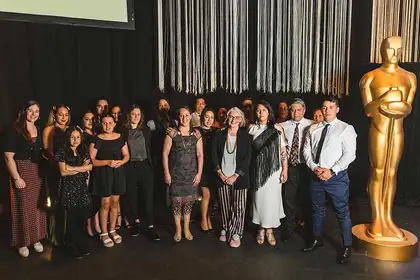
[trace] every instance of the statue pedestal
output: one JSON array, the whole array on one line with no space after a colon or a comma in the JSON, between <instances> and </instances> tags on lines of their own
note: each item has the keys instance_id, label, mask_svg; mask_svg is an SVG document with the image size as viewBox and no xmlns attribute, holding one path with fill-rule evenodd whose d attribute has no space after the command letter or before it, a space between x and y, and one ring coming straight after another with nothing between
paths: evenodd
<instances>
[{"instance_id":1,"label":"statue pedestal","mask_svg":"<svg viewBox=\"0 0 420 280\"><path fill-rule=\"evenodd\" d=\"M352 231L353 235L357 238L360 246L364 248L366 257L382 260L404 262L409 261L417 257L417 250L418 238L413 234L405 230L401 229L404 233L407 239L403 241L387 240L387 238L381 239L374 239L366 235L366 231L369 225L366 224L360 224L352 227Z\"/></svg>"}]
</instances>

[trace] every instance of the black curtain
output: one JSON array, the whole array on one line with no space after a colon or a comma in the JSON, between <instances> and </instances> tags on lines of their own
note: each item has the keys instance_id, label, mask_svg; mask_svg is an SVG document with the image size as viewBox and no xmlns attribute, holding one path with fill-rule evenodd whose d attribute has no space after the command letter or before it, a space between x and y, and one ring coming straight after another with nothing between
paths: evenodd
<instances>
[{"instance_id":1,"label":"black curtain","mask_svg":"<svg viewBox=\"0 0 420 280\"><path fill-rule=\"evenodd\" d=\"M14 119L17 108L21 107L27 100L34 99L41 103L41 118L39 125L44 126L50 108L53 104L64 103L70 106L74 124L78 123L82 113L93 105L96 99L103 97L109 100L111 104L117 104L123 107L136 102L144 107L147 118L151 118L154 114L156 98L166 96L170 101L173 109L185 104L192 105L195 97L175 92L169 89L163 93L158 92L156 70L157 60L156 33L157 29L155 0L135 0L136 30L132 31L29 23L0 21L0 130L7 131ZM353 197L361 197L366 195L365 188L368 177L369 166L367 152L367 143L368 119L364 114L358 87L358 83L363 74L379 65L369 65L371 10L372 1L354 0L352 38L350 95L342 99L340 118L354 125L358 134L358 149L356 162L351 166L352 191ZM419 202L420 192L416 178L420 168L420 161L417 155L420 151L420 145L416 140L420 134L417 124L420 120L420 104L416 96L412 114L405 121L406 140L404 153L399 171L398 201L412 205ZM295 97L302 97L308 105L307 117L311 117L313 109L319 107L325 95L286 93L267 95L255 91L255 72L249 74L251 89L241 95L229 94L221 90L204 96L210 107L217 108L221 106L229 107L239 104L245 97L250 97L254 100L265 99L275 106L281 100L290 101ZM8 203L7 173L1 160L0 183L0 204ZM256 27L250 24L250 70L255 69ZM256 0L249 0L250 10L250 22L255 22L256 10ZM402 66L420 76L420 64L410 64Z\"/></svg>"}]
</instances>

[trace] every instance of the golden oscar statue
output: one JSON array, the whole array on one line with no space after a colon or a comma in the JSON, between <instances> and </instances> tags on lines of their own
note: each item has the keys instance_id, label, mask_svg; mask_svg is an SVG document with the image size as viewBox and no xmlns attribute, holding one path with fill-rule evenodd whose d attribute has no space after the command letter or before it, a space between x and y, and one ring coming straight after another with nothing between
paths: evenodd
<instances>
[{"instance_id":1,"label":"golden oscar statue","mask_svg":"<svg viewBox=\"0 0 420 280\"><path fill-rule=\"evenodd\" d=\"M397 261L406 261L416 257L417 237L410 232L400 229L394 222L392 218L392 210L397 184L397 172L404 145L403 119L411 112L417 84L415 75L401 68L398 64L401 54L402 42L401 37L394 36L384 39L381 46L382 65L364 75L360 82L361 95L366 115L370 118L369 140L369 155L371 170L370 178L367 187L370 200L372 215L371 225L358 225L353 228L353 233L365 246L366 254L373 258Z\"/></svg>"}]
</instances>

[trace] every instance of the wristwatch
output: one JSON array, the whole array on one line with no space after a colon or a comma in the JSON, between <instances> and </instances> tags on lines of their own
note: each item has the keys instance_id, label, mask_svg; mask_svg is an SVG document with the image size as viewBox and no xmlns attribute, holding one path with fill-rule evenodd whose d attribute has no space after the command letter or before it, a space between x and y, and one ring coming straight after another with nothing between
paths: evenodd
<instances>
[{"instance_id":1,"label":"wristwatch","mask_svg":"<svg viewBox=\"0 0 420 280\"><path fill-rule=\"evenodd\" d=\"M331 169L330 168L331 175L334 176L337 174Z\"/></svg>"}]
</instances>

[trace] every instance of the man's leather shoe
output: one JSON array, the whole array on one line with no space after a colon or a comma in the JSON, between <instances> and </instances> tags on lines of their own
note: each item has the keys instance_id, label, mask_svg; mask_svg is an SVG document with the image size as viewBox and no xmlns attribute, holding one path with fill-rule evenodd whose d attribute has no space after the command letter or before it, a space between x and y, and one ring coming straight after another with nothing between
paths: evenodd
<instances>
[{"instance_id":1,"label":"man's leather shoe","mask_svg":"<svg viewBox=\"0 0 420 280\"><path fill-rule=\"evenodd\" d=\"M306 247L301 250L304 252L311 252L315 250L316 248L323 247L323 242L319 239L313 239L315 240Z\"/></svg>"},{"instance_id":2,"label":"man's leather shoe","mask_svg":"<svg viewBox=\"0 0 420 280\"><path fill-rule=\"evenodd\" d=\"M345 246L342 250L342 251L338 256L337 260L339 264L345 264L350 262L351 252L351 247Z\"/></svg>"}]
</instances>

